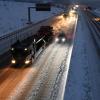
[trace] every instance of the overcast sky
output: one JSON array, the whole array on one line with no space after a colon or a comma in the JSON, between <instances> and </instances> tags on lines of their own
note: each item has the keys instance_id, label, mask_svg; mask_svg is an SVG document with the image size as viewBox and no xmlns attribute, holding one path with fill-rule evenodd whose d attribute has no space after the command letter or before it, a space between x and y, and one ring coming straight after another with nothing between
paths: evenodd
<instances>
[{"instance_id":1,"label":"overcast sky","mask_svg":"<svg viewBox=\"0 0 100 100\"><path fill-rule=\"evenodd\" d=\"M70 3L68 2L73 3L80 3L89 5L95 7L93 6L98 7L100 7L100 0L12 0L13 1L51 1L52 3L52 1L60 3ZM11 1L9 0L7 0L9 1ZM1 1L2 0L0 0L0 1ZM4 1L5 1L6 0L4 0Z\"/></svg>"},{"instance_id":2,"label":"overcast sky","mask_svg":"<svg viewBox=\"0 0 100 100\"><path fill-rule=\"evenodd\" d=\"M100 0L54 0L55 1L65 2L69 2L70 1L72 3L80 3L89 5L93 7L100 7ZM52 0L52 1L53 1L53 0Z\"/></svg>"}]
</instances>

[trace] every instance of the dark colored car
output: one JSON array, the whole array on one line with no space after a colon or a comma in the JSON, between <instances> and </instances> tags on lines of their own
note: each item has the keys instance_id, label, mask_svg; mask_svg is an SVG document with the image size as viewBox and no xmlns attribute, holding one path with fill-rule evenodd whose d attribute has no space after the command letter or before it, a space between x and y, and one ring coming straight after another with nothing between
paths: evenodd
<instances>
[{"instance_id":1,"label":"dark colored car","mask_svg":"<svg viewBox=\"0 0 100 100\"><path fill-rule=\"evenodd\" d=\"M66 42L66 35L63 33L61 33L55 38L55 42L63 43Z\"/></svg>"}]
</instances>

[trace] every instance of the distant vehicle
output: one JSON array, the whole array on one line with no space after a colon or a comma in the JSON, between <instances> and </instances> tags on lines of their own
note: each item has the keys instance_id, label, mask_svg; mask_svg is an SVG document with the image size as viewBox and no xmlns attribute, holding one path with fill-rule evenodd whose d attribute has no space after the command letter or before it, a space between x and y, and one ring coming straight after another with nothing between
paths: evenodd
<instances>
[{"instance_id":1,"label":"distant vehicle","mask_svg":"<svg viewBox=\"0 0 100 100\"><path fill-rule=\"evenodd\" d=\"M92 19L96 21L96 22L100 22L100 18L99 17Z\"/></svg>"},{"instance_id":2,"label":"distant vehicle","mask_svg":"<svg viewBox=\"0 0 100 100\"><path fill-rule=\"evenodd\" d=\"M59 43L63 43L72 41L73 37L73 34L69 33L66 34L62 32L63 33L61 33L55 38L55 42Z\"/></svg>"},{"instance_id":3,"label":"distant vehicle","mask_svg":"<svg viewBox=\"0 0 100 100\"><path fill-rule=\"evenodd\" d=\"M63 32L61 33L55 38L55 42L62 43L66 42L66 36Z\"/></svg>"},{"instance_id":4,"label":"distant vehicle","mask_svg":"<svg viewBox=\"0 0 100 100\"><path fill-rule=\"evenodd\" d=\"M34 60L43 50L46 46L46 44L50 43L51 39L52 41L53 32L53 28L50 26L41 26L38 32L35 36L33 36L30 38L23 41L19 41L19 39L17 42L12 45L11 46L11 50L10 48L12 57L11 63L14 64L24 64L28 65L26 64L31 64Z\"/></svg>"}]
</instances>

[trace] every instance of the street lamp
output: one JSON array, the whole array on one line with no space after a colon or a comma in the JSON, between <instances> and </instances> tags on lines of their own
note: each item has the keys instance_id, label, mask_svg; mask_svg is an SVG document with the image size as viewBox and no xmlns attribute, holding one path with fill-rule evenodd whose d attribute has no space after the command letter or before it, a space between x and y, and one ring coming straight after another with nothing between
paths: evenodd
<instances>
[{"instance_id":1,"label":"street lamp","mask_svg":"<svg viewBox=\"0 0 100 100\"><path fill-rule=\"evenodd\" d=\"M76 8L80 7L78 6L80 5L75 5Z\"/></svg>"}]
</instances>

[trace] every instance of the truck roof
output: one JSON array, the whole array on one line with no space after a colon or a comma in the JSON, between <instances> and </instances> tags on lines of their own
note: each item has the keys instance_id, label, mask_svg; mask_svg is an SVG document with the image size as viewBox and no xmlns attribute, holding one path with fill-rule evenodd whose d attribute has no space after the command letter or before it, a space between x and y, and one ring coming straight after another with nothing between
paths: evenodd
<instances>
[{"instance_id":1,"label":"truck roof","mask_svg":"<svg viewBox=\"0 0 100 100\"><path fill-rule=\"evenodd\" d=\"M22 41L18 40L17 41L17 42L10 46L13 47L16 48L14 47L19 48L26 48L24 47L28 48L32 43L34 39L35 38L29 37L31 38L28 38Z\"/></svg>"}]
</instances>

